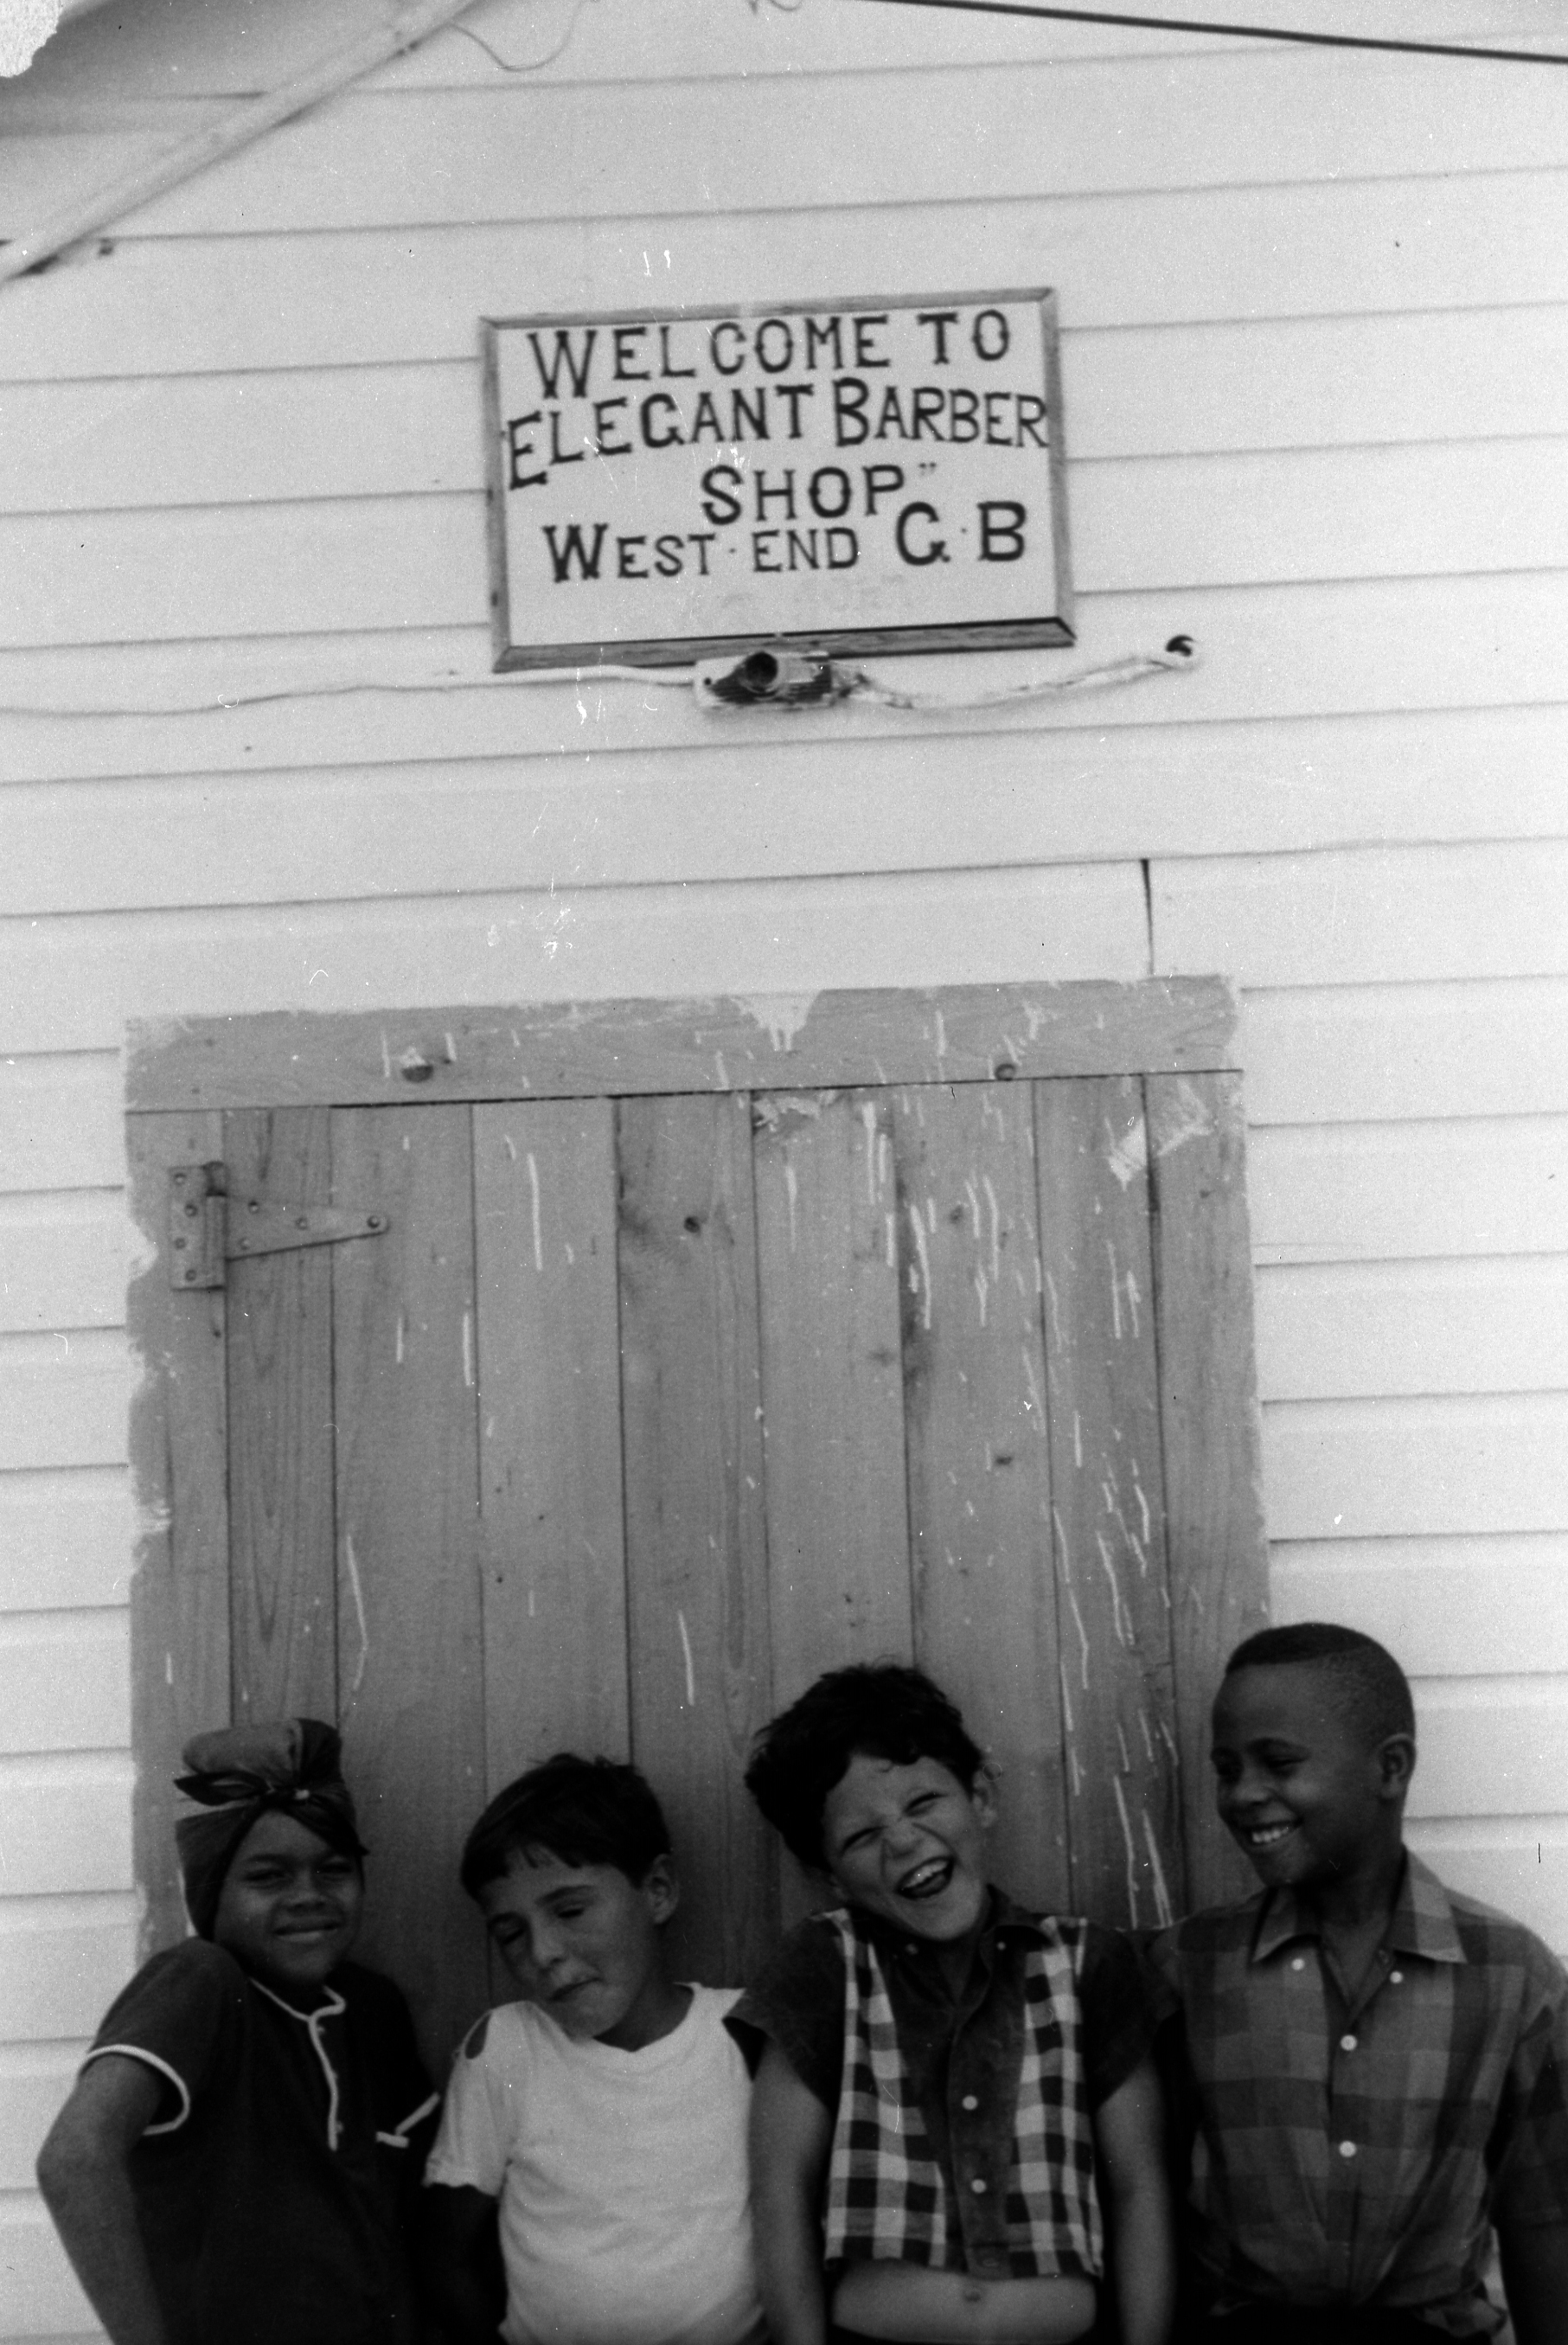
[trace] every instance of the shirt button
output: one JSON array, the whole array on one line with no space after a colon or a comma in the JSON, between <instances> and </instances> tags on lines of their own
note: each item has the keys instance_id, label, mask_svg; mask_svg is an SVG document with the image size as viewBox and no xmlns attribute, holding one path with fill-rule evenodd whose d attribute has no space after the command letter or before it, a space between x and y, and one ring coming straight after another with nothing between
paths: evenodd
<instances>
[{"instance_id":1,"label":"shirt button","mask_svg":"<svg viewBox=\"0 0 1568 2345\"><path fill-rule=\"evenodd\" d=\"M987 2187L986 2182L983 2178L976 2178L970 2183L971 2191L977 2196L985 2194Z\"/></svg>"},{"instance_id":2,"label":"shirt button","mask_svg":"<svg viewBox=\"0 0 1568 2345\"><path fill-rule=\"evenodd\" d=\"M1344 2141L1340 2144L1340 2155L1346 2159L1353 2159L1357 2154L1357 2146L1352 2141Z\"/></svg>"},{"instance_id":3,"label":"shirt button","mask_svg":"<svg viewBox=\"0 0 1568 2345\"><path fill-rule=\"evenodd\" d=\"M979 2104L976 2096L971 2093L963 2096L961 2106L966 2111L972 2112L977 2109Z\"/></svg>"},{"instance_id":4,"label":"shirt button","mask_svg":"<svg viewBox=\"0 0 1568 2345\"><path fill-rule=\"evenodd\" d=\"M1298 1956L1292 1959L1290 1966L1293 1972L1300 1972L1305 1968L1304 1957Z\"/></svg>"},{"instance_id":5,"label":"shirt button","mask_svg":"<svg viewBox=\"0 0 1568 2345\"><path fill-rule=\"evenodd\" d=\"M1394 1970L1390 1974L1391 1984L1397 1985L1403 1983L1403 1973L1398 1970Z\"/></svg>"},{"instance_id":6,"label":"shirt button","mask_svg":"<svg viewBox=\"0 0 1568 2345\"><path fill-rule=\"evenodd\" d=\"M1343 2051L1350 2052L1354 2051L1358 2046L1358 2039L1354 2034L1346 2034L1340 2039L1340 2047Z\"/></svg>"}]
</instances>

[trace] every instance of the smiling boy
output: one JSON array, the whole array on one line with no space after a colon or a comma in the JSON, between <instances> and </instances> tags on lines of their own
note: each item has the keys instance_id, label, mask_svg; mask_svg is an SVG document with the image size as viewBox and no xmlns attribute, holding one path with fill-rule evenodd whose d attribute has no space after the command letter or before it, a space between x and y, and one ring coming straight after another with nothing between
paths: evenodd
<instances>
[{"instance_id":1,"label":"smiling boy","mask_svg":"<svg viewBox=\"0 0 1568 2345\"><path fill-rule=\"evenodd\" d=\"M767 2039L754 2097L752 2147L760 2276L774 2345L822 2345L828 2337L1065 2345L1094 2328L1107 2279L1125 2345L1162 2345L1170 2315L1171 2253L1149 2025L1137 1960L1127 1942L1090 1924L1027 1913L989 1884L985 1856L996 1806L981 1753L955 1707L922 1671L885 1663L827 1674L765 1730L746 1779L763 1811L803 1863L827 1875L841 1902L793 1932L733 2015Z\"/></svg>"},{"instance_id":2,"label":"smiling boy","mask_svg":"<svg viewBox=\"0 0 1568 2345\"><path fill-rule=\"evenodd\" d=\"M199 1807L177 1823L177 1840L194 1937L152 1958L113 2005L38 2160L39 2185L85 2289L116 2345L414 2345L417 2319L403 2241L404 2183L416 2181L424 2143L415 2137L436 2108L400 1996L390 1983L348 1963L364 1903L361 1848L332 1726L298 1719L211 1731L187 1744L179 1786Z\"/></svg>"},{"instance_id":3,"label":"smiling boy","mask_svg":"<svg viewBox=\"0 0 1568 2345\"><path fill-rule=\"evenodd\" d=\"M762 2345L762 2320L753 2269L745 2154L750 2076L741 2049L723 2024L737 1992L677 1984L667 1970L663 1934L680 1896L664 1821L651 1788L633 1768L561 1753L509 1785L480 1817L465 1845L460 1876L525 1999L491 2011L472 2029L454 2062L438 2139L427 2170L431 2280L452 2345L504 2338L510 2345Z\"/></svg>"},{"instance_id":4,"label":"smiling boy","mask_svg":"<svg viewBox=\"0 0 1568 2345\"><path fill-rule=\"evenodd\" d=\"M1245 1903L1199 1914L1161 1934L1153 1951L1178 2018L1178 2099L1193 2142L1187 2225L1195 2276L1190 2335L1217 2345L1431 2345L1433 2338L1490 2337L1502 2323L1484 2288L1489 2228L1495 2225L1516 2345L1562 2345L1568 2337L1568 1982L1560 1964L1524 1927L1450 1891L1402 1844L1402 1813L1416 1755L1410 1688L1393 1658L1371 1639L1336 1624L1309 1623L1260 1632L1233 1652L1213 1712L1212 1754L1219 1813L1264 1885Z\"/></svg>"}]
</instances>

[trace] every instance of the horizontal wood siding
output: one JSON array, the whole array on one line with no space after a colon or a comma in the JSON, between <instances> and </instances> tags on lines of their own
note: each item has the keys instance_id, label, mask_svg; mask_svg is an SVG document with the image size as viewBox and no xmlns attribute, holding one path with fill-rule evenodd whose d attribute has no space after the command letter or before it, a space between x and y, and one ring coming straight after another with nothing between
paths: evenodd
<instances>
[{"instance_id":1,"label":"horizontal wood siding","mask_svg":"<svg viewBox=\"0 0 1568 2345\"><path fill-rule=\"evenodd\" d=\"M132 1020L400 1010L427 1054L466 1006L718 994L794 1000L826 988L1223 976L1239 983L1263 1448L1276 1615L1356 1619L1401 1650L1415 1675L1423 1744L1412 1834L1453 1881L1568 1936L1568 180L1557 74L908 8L499 0L458 27L0 295L0 1784L7 1869L0 1912L0 2340L86 2339L92 2323L25 2184L35 2142L131 1951L135 1925L126 1601L134 1543L162 1552L128 1493L126 1284L147 1254L126 1206L122 1042ZM703 713L683 686L491 676L477 346L483 315L833 299L1035 283L1057 290L1079 640L1073 651L880 663L956 707ZM272 7L88 12L0 96L0 233L365 29L379 0L278 0ZM1340 27L1511 45L1537 22L1519 0L1365 0ZM978 692L1155 648L1180 631L1199 644L1195 668L1091 698L966 707ZM769 1621L775 1667L807 1668L816 1629L806 1588ZM1287 0L1211 0L1225 23L1293 22ZM1202 1801L1200 1712L1179 1716L1189 1803ZM937 1485L918 1456L894 1471L931 1508ZM778 1243L778 1198L758 1192L762 1243ZM934 1585L916 1639L948 1619Z\"/></svg>"},{"instance_id":2,"label":"horizontal wood siding","mask_svg":"<svg viewBox=\"0 0 1568 2345\"><path fill-rule=\"evenodd\" d=\"M1069 332L1064 350L1064 401L1078 464L1202 458L1290 450L1324 463L1330 450L1391 445L1406 466L1422 462L1422 447L1478 432L1476 442L1568 434L1568 307L1549 304L1517 311L1497 309L1304 321L1109 328ZM0 511L19 514L373 496L427 496L483 488L482 450L473 428L473 363L456 358L362 367L0 384ZM1512 361L1500 378L1496 354L1504 340Z\"/></svg>"}]
</instances>

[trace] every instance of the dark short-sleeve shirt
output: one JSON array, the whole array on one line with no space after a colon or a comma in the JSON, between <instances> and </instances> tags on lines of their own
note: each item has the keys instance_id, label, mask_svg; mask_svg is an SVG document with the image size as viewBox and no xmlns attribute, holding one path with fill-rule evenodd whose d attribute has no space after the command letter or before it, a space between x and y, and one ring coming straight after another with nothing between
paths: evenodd
<instances>
[{"instance_id":1,"label":"dark short-sleeve shirt","mask_svg":"<svg viewBox=\"0 0 1568 2345\"><path fill-rule=\"evenodd\" d=\"M1008 2269L1005 2249L986 2233L1005 2194L996 2191L971 2199L954 2187L958 2169L1007 2174L1023 2044L1025 1959L1029 1945L1043 1943L1038 1918L993 1890L990 1914L966 1986L956 1997L948 1985L935 1946L908 1937L874 1916L859 1916L873 1942L886 1984L910 2097L918 2107L945 2179L951 2230L944 2259L948 2268L988 2272ZM787 1935L730 2015L737 2029L753 2028L777 2045L802 2081L832 2116L838 2110L844 2057L845 1977L842 1943L835 1929L813 1916ZM1151 2002L1140 1959L1126 1938L1098 1925L1078 1924L1085 1935L1078 1985L1088 2106L1097 2109L1128 2077L1149 2050L1154 2027Z\"/></svg>"},{"instance_id":2,"label":"dark short-sleeve shirt","mask_svg":"<svg viewBox=\"0 0 1568 2345\"><path fill-rule=\"evenodd\" d=\"M225 1950L193 1939L151 1959L108 2010L88 2059L116 2052L142 2061L165 2080L159 2115L130 2155L131 2185L152 2277L174 2345L409 2345L418 2335L403 2238L405 2200L416 2189L437 2107L399 1991L375 1974L346 1964L308 2009L298 2009L250 1977Z\"/></svg>"},{"instance_id":3,"label":"dark short-sleeve shirt","mask_svg":"<svg viewBox=\"0 0 1568 2345\"><path fill-rule=\"evenodd\" d=\"M1568 1975L1525 1927L1451 1891L1411 1855L1388 1930L1366 1982L1348 1998L1310 1915L1287 1890L1196 1915L1155 1937L1151 1954L1174 2029L1179 2099L1186 2097L1193 2143L1188 2215L1191 2246L1217 2309L1254 2302L1417 2309L1440 2333L1486 2336L1502 2325L1482 2285L1489 2223L1525 2227L1568 2223Z\"/></svg>"}]
</instances>

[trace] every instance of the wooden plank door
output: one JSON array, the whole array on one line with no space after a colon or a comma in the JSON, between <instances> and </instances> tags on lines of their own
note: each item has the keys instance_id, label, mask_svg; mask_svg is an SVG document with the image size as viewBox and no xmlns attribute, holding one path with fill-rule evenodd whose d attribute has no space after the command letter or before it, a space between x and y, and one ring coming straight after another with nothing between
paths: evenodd
<instances>
[{"instance_id":1,"label":"wooden plank door","mask_svg":"<svg viewBox=\"0 0 1568 2345\"><path fill-rule=\"evenodd\" d=\"M1103 996L1063 1026L1059 990L986 1004L945 996L931 1052L900 1040L900 1004L879 998L811 1050L771 1050L814 1079L780 1088L734 1039L710 1053L664 1010L649 1014L634 1080L597 1026L576 1054L551 1030L505 1095L369 1098L349 1047L308 1101L257 1106L280 1065L266 1034L241 1101L175 1112L157 1094L134 1118L138 1211L153 1232L158 1178L193 1143L225 1159L231 1190L381 1212L385 1235L229 1264L225 1294L173 1295L154 1271L137 1299L153 1371L140 1405L165 1512L138 1595L145 1858L157 1940L178 1929L160 1792L178 1735L217 1716L307 1710L339 1719L372 1852L365 1951L406 1985L437 2058L492 1992L481 1933L454 1882L461 1835L485 1799L519 1769L564 1746L635 1757L667 1805L686 1884L674 1937L687 1975L738 1980L814 1893L770 1842L740 1782L755 1729L823 1669L854 1659L916 1658L954 1692L1001 1772L1000 1874L1026 1900L1147 1924L1233 1883L1209 1808L1202 1719L1223 1647L1257 1615L1261 1582L1238 1083Z\"/></svg>"}]
</instances>

